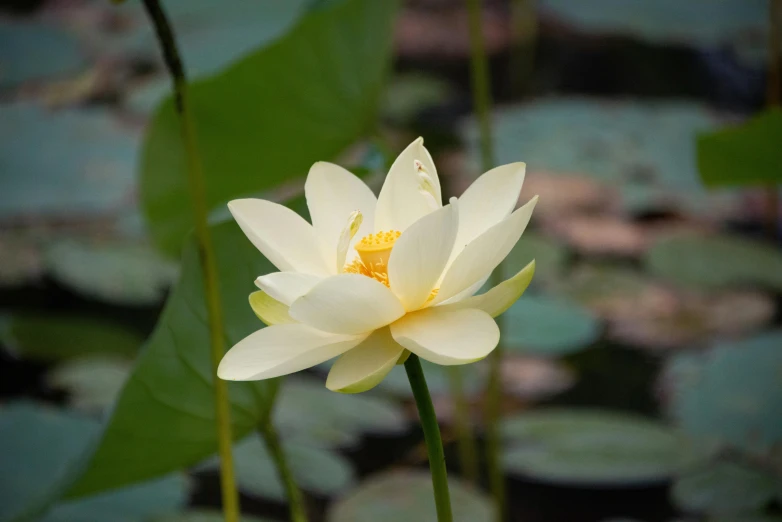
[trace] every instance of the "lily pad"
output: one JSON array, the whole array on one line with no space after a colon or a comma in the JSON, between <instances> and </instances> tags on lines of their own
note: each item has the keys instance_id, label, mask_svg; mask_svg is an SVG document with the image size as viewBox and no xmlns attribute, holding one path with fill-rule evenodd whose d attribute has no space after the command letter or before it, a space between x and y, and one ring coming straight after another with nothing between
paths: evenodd
<instances>
[{"instance_id":1,"label":"lily pad","mask_svg":"<svg viewBox=\"0 0 782 522\"><path fill-rule=\"evenodd\" d=\"M96 354L91 356L73 359L60 364L46 375L46 382L50 387L62 389L68 392L68 405L74 409L90 413L101 413L114 403L132 369L132 360L122 358Z\"/></svg>"},{"instance_id":2,"label":"lily pad","mask_svg":"<svg viewBox=\"0 0 782 522\"><path fill-rule=\"evenodd\" d=\"M685 355L675 358L673 362L678 371L672 374L672 411L682 429L693 436L708 441L713 441L740 449L751 454L768 455L782 446L782 416L778 405L782 403L782 387L779 376L782 371L782 332L776 331L757 336L751 339L718 345L710 355L697 358ZM683 356L684 363L675 364Z\"/></svg>"},{"instance_id":3,"label":"lily pad","mask_svg":"<svg viewBox=\"0 0 782 522\"><path fill-rule=\"evenodd\" d=\"M608 487L636 487L664 481L680 469L686 460L681 439L665 425L633 415L594 410L550 409L521 414L504 420L501 430L508 443L503 456L504 467L512 472L547 482L583 486Z\"/></svg>"},{"instance_id":4,"label":"lily pad","mask_svg":"<svg viewBox=\"0 0 782 522\"><path fill-rule=\"evenodd\" d=\"M600 325L592 313L577 304L562 300L539 296L525 296L511 306L503 316L502 325L504 329L502 336L503 345L511 351L532 355L558 356L572 353L586 347L597 339L600 333Z\"/></svg>"},{"instance_id":5,"label":"lily pad","mask_svg":"<svg viewBox=\"0 0 782 522\"><path fill-rule=\"evenodd\" d=\"M365 394L351 395L336 395L327 389L321 380L298 378L287 378L276 401L274 412L274 423L285 437L319 447L346 447L356 445L363 433L372 433L384 435L399 434L407 429L408 425L401 408L393 402L384 398Z\"/></svg>"},{"instance_id":6,"label":"lily pad","mask_svg":"<svg viewBox=\"0 0 782 522\"><path fill-rule=\"evenodd\" d=\"M137 334L111 322L78 315L42 315L25 312L8 314L0 324L0 339L9 351L20 358L44 362L51 362L98 354L109 354L129 358L135 356L144 339Z\"/></svg>"},{"instance_id":7,"label":"lily pad","mask_svg":"<svg viewBox=\"0 0 782 522\"><path fill-rule=\"evenodd\" d=\"M684 475L677 480L672 490L673 499L678 507L689 512L716 514L750 514L759 512L771 502L782 485L780 479L753 468L730 462L717 462L706 468Z\"/></svg>"},{"instance_id":8,"label":"lily pad","mask_svg":"<svg viewBox=\"0 0 782 522\"><path fill-rule=\"evenodd\" d=\"M531 283L533 287L548 286L561 278L568 260L569 254L567 247L559 242L534 232L526 232L516 244L500 266L504 280L513 276L533 259L536 261L534 278Z\"/></svg>"},{"instance_id":9,"label":"lily pad","mask_svg":"<svg viewBox=\"0 0 782 522\"><path fill-rule=\"evenodd\" d=\"M93 243L74 240L64 240L54 244L47 249L45 262L52 277L68 287L91 297L114 303L132 305L145 305L156 304L162 301L166 292L173 284L178 273L177 264L163 258L147 245L137 245L122 243Z\"/></svg>"},{"instance_id":10,"label":"lily pad","mask_svg":"<svg viewBox=\"0 0 782 522\"><path fill-rule=\"evenodd\" d=\"M372 477L331 507L327 516L327 522L364 522L370 520L374 522L437 522L431 477L427 471L393 471ZM463 484L456 479L449 478L449 484L454 522L473 522L488 521L494 519L494 507L490 500L483 494Z\"/></svg>"},{"instance_id":11,"label":"lily pad","mask_svg":"<svg viewBox=\"0 0 782 522\"><path fill-rule=\"evenodd\" d=\"M0 155L3 159L3 189L0 193L0 218L36 215L79 217L99 215L114 216L136 209L133 197L136 187L136 164L139 147L139 137L136 131L124 127L109 111L98 109L68 109L49 111L31 102L0 106Z\"/></svg>"},{"instance_id":12,"label":"lily pad","mask_svg":"<svg viewBox=\"0 0 782 522\"><path fill-rule=\"evenodd\" d=\"M286 455L293 474L299 487L306 491L324 496L333 496L353 485L354 475L349 462L338 454L327 450L294 442L284 443ZM235 474L239 489L246 494L283 502L286 498L285 490L278 476L278 471L261 438L257 435L251 435L234 447ZM214 458L206 467L219 467L219 461Z\"/></svg>"},{"instance_id":13,"label":"lily pad","mask_svg":"<svg viewBox=\"0 0 782 522\"><path fill-rule=\"evenodd\" d=\"M756 285L782 291L782 251L775 246L735 236L723 235L706 236L693 234L674 234L659 238L648 252L645 263L651 273L673 283L699 289L712 289L743 285Z\"/></svg>"}]
</instances>

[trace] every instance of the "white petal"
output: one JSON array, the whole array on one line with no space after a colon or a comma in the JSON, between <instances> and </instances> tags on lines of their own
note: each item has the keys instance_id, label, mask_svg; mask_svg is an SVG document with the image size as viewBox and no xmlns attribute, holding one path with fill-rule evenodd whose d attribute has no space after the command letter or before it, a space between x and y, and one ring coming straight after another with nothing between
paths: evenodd
<instances>
[{"instance_id":1,"label":"white petal","mask_svg":"<svg viewBox=\"0 0 782 522\"><path fill-rule=\"evenodd\" d=\"M474 181L459 199L459 229L452 258L456 257L466 245L488 229L507 218L516 206L525 176L526 163L514 163L494 168L487 172Z\"/></svg>"},{"instance_id":2,"label":"white petal","mask_svg":"<svg viewBox=\"0 0 782 522\"><path fill-rule=\"evenodd\" d=\"M326 262L334 264L337 257L337 243L351 213L358 210L363 215L363 222L350 245L372 232L377 199L369 187L359 178L340 166L325 162L318 162L313 165L309 172L305 185L305 193L313 226L316 230Z\"/></svg>"},{"instance_id":3,"label":"white petal","mask_svg":"<svg viewBox=\"0 0 782 522\"><path fill-rule=\"evenodd\" d=\"M538 198L534 196L527 204L517 210L503 221L490 228L470 243L464 249L456 258L446 272L438 293L432 304L437 304L455 295L489 275L509 253L518 241L529 222L533 210Z\"/></svg>"},{"instance_id":4,"label":"white petal","mask_svg":"<svg viewBox=\"0 0 782 522\"><path fill-rule=\"evenodd\" d=\"M250 305L257 317L267 325L296 323L296 321L291 318L288 312L289 306L271 297L263 291L257 291L250 294L249 299Z\"/></svg>"},{"instance_id":5,"label":"white petal","mask_svg":"<svg viewBox=\"0 0 782 522\"><path fill-rule=\"evenodd\" d=\"M275 272L259 277L255 280L255 284L272 298L289 306L297 299L308 292L319 282L325 278L297 272Z\"/></svg>"},{"instance_id":6,"label":"white petal","mask_svg":"<svg viewBox=\"0 0 782 522\"><path fill-rule=\"evenodd\" d=\"M469 308L473 308L482 310L491 316L496 317L505 312L514 303L520 298L529 285L533 277L535 269L535 261L533 260L515 275L482 294L470 297L452 304L445 304L436 308L451 310Z\"/></svg>"},{"instance_id":7,"label":"white petal","mask_svg":"<svg viewBox=\"0 0 782 522\"><path fill-rule=\"evenodd\" d=\"M436 194L435 201L436 208L442 206L441 190L435 167L430 155L423 145L423 138L418 138L405 149L396 159L390 169L378 198L374 224L374 231L385 231L396 230L402 232L419 219L435 210L432 205L431 198L419 191L420 181L415 166L416 159L421 162L432 180Z\"/></svg>"},{"instance_id":8,"label":"white petal","mask_svg":"<svg viewBox=\"0 0 782 522\"><path fill-rule=\"evenodd\" d=\"M411 313L391 325L392 336L398 343L422 358L441 365L454 365L470 363L486 357L498 344L500 335L499 328L491 317L484 311L473 309L464 309L450 310L445 307L433 307Z\"/></svg>"},{"instance_id":9,"label":"white petal","mask_svg":"<svg viewBox=\"0 0 782 522\"><path fill-rule=\"evenodd\" d=\"M379 384L395 365L404 352L405 348L395 342L390 333L389 328L385 327L377 330L359 345L342 355L332 366L327 379L326 386L329 390L345 393L357 393L369 390Z\"/></svg>"},{"instance_id":10,"label":"white petal","mask_svg":"<svg viewBox=\"0 0 782 522\"><path fill-rule=\"evenodd\" d=\"M247 237L277 268L283 271L293 271L326 276L334 271L327 268L317 241L315 231L309 223L289 208L279 204L259 199L238 199L228 203L229 210Z\"/></svg>"},{"instance_id":11,"label":"white petal","mask_svg":"<svg viewBox=\"0 0 782 522\"><path fill-rule=\"evenodd\" d=\"M301 324L282 324L267 327L253 333L238 343L225 354L218 368L218 377L227 380L259 380L281 376L308 368L340 355L364 340L366 335L356 336L333 334L320 331Z\"/></svg>"},{"instance_id":12,"label":"white petal","mask_svg":"<svg viewBox=\"0 0 782 522\"><path fill-rule=\"evenodd\" d=\"M390 289L375 279L360 274L341 274L324 279L292 304L289 313L296 320L323 331L345 334L357 334L366 333L387 325L404 315L405 311L402 305Z\"/></svg>"},{"instance_id":13,"label":"white petal","mask_svg":"<svg viewBox=\"0 0 782 522\"><path fill-rule=\"evenodd\" d=\"M448 205L422 218L407 229L394 244L388 263L388 272L390 287L408 311L418 309L425 303L442 274L451 253L458 228L458 209L452 205Z\"/></svg>"},{"instance_id":14,"label":"white petal","mask_svg":"<svg viewBox=\"0 0 782 522\"><path fill-rule=\"evenodd\" d=\"M483 287L490 277L491 275L490 273L472 285L453 296L441 302L439 302L437 306L441 306L447 304L459 302L472 296Z\"/></svg>"}]
</instances>

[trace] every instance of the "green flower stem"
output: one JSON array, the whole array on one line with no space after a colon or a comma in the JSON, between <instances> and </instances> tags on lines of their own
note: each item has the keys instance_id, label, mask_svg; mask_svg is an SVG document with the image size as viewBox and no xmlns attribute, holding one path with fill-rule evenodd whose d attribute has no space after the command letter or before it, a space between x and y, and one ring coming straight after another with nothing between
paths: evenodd
<instances>
[{"instance_id":1,"label":"green flower stem","mask_svg":"<svg viewBox=\"0 0 782 522\"><path fill-rule=\"evenodd\" d=\"M260 425L259 431L274 462L280 479L286 492L289 504L291 522L307 522L307 517L302 494L296 483L289 465L288 460L280 443L279 436L271 420L271 415Z\"/></svg>"},{"instance_id":2,"label":"green flower stem","mask_svg":"<svg viewBox=\"0 0 782 522\"><path fill-rule=\"evenodd\" d=\"M478 478L478 454L471 424L470 406L464 390L462 369L458 366L448 367L448 374L450 390L454 403L456 432L457 430L459 457L463 476L470 483L477 486Z\"/></svg>"},{"instance_id":3,"label":"green flower stem","mask_svg":"<svg viewBox=\"0 0 782 522\"><path fill-rule=\"evenodd\" d=\"M414 354L410 354L407 360L404 364L417 407L427 448L434 493L438 522L453 522L445 458L441 436L434 408L419 358Z\"/></svg>"},{"instance_id":4,"label":"green flower stem","mask_svg":"<svg viewBox=\"0 0 782 522\"><path fill-rule=\"evenodd\" d=\"M780 25L782 25L782 0L769 0L769 55L767 89L767 107L780 107L780 92L782 88L782 70L780 64ZM767 214L766 218L768 233L773 242L777 239L779 217L779 194L777 185L773 184L767 187Z\"/></svg>"},{"instance_id":5,"label":"green flower stem","mask_svg":"<svg viewBox=\"0 0 782 522\"><path fill-rule=\"evenodd\" d=\"M481 5L480 0L467 0L471 54L471 82L474 104L479 124L482 167L484 172L490 170L494 165L494 156L490 109L492 104L488 63L483 39ZM486 453L490 487L496 506L497 521L506 520L505 482L500 459L499 421L502 396L501 374L502 348L501 343L490 356L490 367L486 400ZM501 282L501 271L499 266L492 275L491 280L492 287ZM502 330L501 322L497 322Z\"/></svg>"},{"instance_id":6,"label":"green flower stem","mask_svg":"<svg viewBox=\"0 0 782 522\"><path fill-rule=\"evenodd\" d=\"M185 149L192 203L195 217L199 256L202 266L210 332L212 365L215 374L220 361L224 355L225 349L223 333L224 329L215 255L208 225L208 213L205 183L192 114L188 103L186 78L172 29L162 6L155 0L144 0L144 5L151 19L161 46L166 65L172 75L175 108L179 116L182 137ZM232 452L232 432L227 382L215 377L214 382L215 407L218 441L218 451L221 463L220 470L223 512L226 522L238 522L240 515L239 497L235 482Z\"/></svg>"}]
</instances>

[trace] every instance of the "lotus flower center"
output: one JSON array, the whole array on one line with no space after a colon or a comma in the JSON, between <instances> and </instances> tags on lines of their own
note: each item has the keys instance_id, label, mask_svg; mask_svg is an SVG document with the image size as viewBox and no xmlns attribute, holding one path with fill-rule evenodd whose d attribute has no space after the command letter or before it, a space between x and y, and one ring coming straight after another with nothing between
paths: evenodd
<instances>
[{"instance_id":1,"label":"lotus flower center","mask_svg":"<svg viewBox=\"0 0 782 522\"><path fill-rule=\"evenodd\" d=\"M371 277L389 286L387 269L389 257L396 240L400 237L401 231L392 231L382 232L382 231L375 234L370 234L364 237L354 245L359 257L346 267L344 271L348 273L357 273Z\"/></svg>"}]
</instances>

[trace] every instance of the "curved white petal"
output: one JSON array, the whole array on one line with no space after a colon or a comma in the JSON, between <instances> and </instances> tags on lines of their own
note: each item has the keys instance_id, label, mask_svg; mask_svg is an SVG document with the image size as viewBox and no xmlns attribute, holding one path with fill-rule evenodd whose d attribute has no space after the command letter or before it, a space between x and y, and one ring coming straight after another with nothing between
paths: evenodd
<instances>
[{"instance_id":1,"label":"curved white petal","mask_svg":"<svg viewBox=\"0 0 782 522\"><path fill-rule=\"evenodd\" d=\"M294 272L275 272L259 277L255 280L255 284L272 298L289 306L297 299L308 292L319 282L325 278L309 274Z\"/></svg>"},{"instance_id":2,"label":"curved white petal","mask_svg":"<svg viewBox=\"0 0 782 522\"><path fill-rule=\"evenodd\" d=\"M228 203L229 210L247 237L277 268L283 271L294 271L326 276L333 272L326 266L313 228L307 221L290 209L282 205L261 199L238 199Z\"/></svg>"},{"instance_id":3,"label":"curved white petal","mask_svg":"<svg viewBox=\"0 0 782 522\"><path fill-rule=\"evenodd\" d=\"M472 296L482 288L491 276L491 274L488 274L472 285L451 297L438 303L437 306L441 306L447 304L455 303L466 299Z\"/></svg>"},{"instance_id":4,"label":"curved white petal","mask_svg":"<svg viewBox=\"0 0 782 522\"><path fill-rule=\"evenodd\" d=\"M373 231L374 216L377 199L369 187L359 178L342 167L326 162L318 162L313 165L309 172L305 185L305 194L311 218L327 263L334 266L333 273L338 273L342 266L336 266L337 252L337 245L342 231L346 225L352 212L359 210L364 218L350 246Z\"/></svg>"},{"instance_id":5,"label":"curved white petal","mask_svg":"<svg viewBox=\"0 0 782 522\"><path fill-rule=\"evenodd\" d=\"M388 263L388 276L391 289L408 311L418 309L426 302L439 279L451 254L458 229L458 209L453 205L448 205L422 218L407 229L394 244Z\"/></svg>"},{"instance_id":6,"label":"curved white petal","mask_svg":"<svg viewBox=\"0 0 782 522\"><path fill-rule=\"evenodd\" d=\"M402 232L419 219L442 206L441 188L434 164L429 153L423 145L423 139L419 137L404 150L396 159L390 169L379 195L375 214L374 231L385 231L396 230ZM421 192L420 188L421 184L415 165L416 160L420 161L432 181L433 188L435 193L433 197Z\"/></svg>"},{"instance_id":7,"label":"curved white petal","mask_svg":"<svg viewBox=\"0 0 782 522\"><path fill-rule=\"evenodd\" d=\"M272 378L302 370L314 366L339 355L352 348L365 339L367 335L355 336L334 334L320 331L301 324L282 324L267 327L253 333L238 343L225 354L218 368L218 377L227 380L258 380Z\"/></svg>"},{"instance_id":8,"label":"curved white petal","mask_svg":"<svg viewBox=\"0 0 782 522\"><path fill-rule=\"evenodd\" d=\"M508 217L516 206L525 176L526 163L513 163L494 168L485 173L472 183L459 199L459 229L452 257L456 257L466 245L490 228Z\"/></svg>"},{"instance_id":9,"label":"curved white petal","mask_svg":"<svg viewBox=\"0 0 782 522\"><path fill-rule=\"evenodd\" d=\"M289 306L271 297L263 291L257 291L250 294L249 301L252 309L258 318L266 324L270 326L276 324L288 324L297 322L288 314Z\"/></svg>"},{"instance_id":10,"label":"curved white petal","mask_svg":"<svg viewBox=\"0 0 782 522\"><path fill-rule=\"evenodd\" d=\"M369 390L379 384L395 365L406 349L393 340L389 328L385 327L377 330L360 344L342 355L331 368L326 383L326 387L331 390L343 393L357 393Z\"/></svg>"},{"instance_id":11,"label":"curved white petal","mask_svg":"<svg viewBox=\"0 0 782 522\"><path fill-rule=\"evenodd\" d=\"M400 344L420 357L440 365L454 365L470 363L484 358L497 346L500 336L499 328L491 317L484 311L473 309L461 309L451 310L446 307L433 307L410 313L390 326L393 338Z\"/></svg>"},{"instance_id":12,"label":"curved white petal","mask_svg":"<svg viewBox=\"0 0 782 522\"><path fill-rule=\"evenodd\" d=\"M535 267L535 261L533 260L515 275L482 294L470 297L452 304L444 304L435 308L451 310L470 308L482 310L491 316L496 317L503 313L522 296L529 285L534 275Z\"/></svg>"},{"instance_id":13,"label":"curved white petal","mask_svg":"<svg viewBox=\"0 0 782 522\"><path fill-rule=\"evenodd\" d=\"M291 317L301 322L323 331L345 334L357 334L366 333L387 325L404 315L405 311L402 305L390 289L375 279L360 274L342 274L327 278L318 283L306 294L294 301L289 310Z\"/></svg>"},{"instance_id":14,"label":"curved white petal","mask_svg":"<svg viewBox=\"0 0 782 522\"><path fill-rule=\"evenodd\" d=\"M461 292L490 274L508 254L519 240L529 221L538 198L535 196L526 204L514 212L506 219L490 228L466 246L453 262L446 272L438 293L432 304L437 304Z\"/></svg>"}]
</instances>

